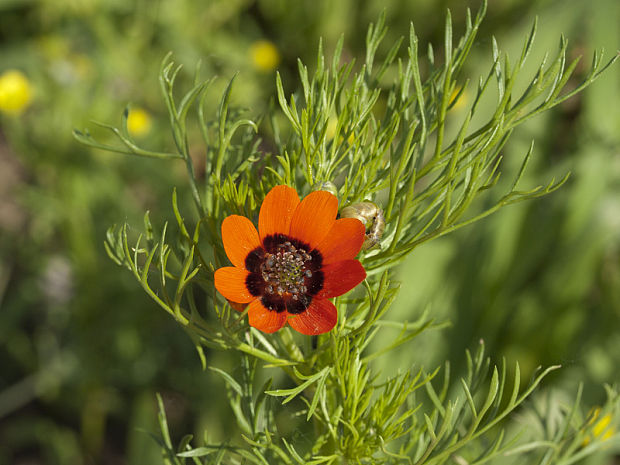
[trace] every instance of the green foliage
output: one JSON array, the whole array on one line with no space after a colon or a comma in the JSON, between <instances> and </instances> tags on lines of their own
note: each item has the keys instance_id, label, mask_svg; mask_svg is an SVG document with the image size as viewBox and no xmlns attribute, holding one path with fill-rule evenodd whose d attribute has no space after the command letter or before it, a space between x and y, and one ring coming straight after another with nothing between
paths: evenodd
<instances>
[{"instance_id":1,"label":"green foliage","mask_svg":"<svg viewBox=\"0 0 620 465\"><path fill-rule=\"evenodd\" d=\"M125 119L120 130L110 127L123 146L115 150L141 156L184 159L198 219L190 229L179 209L175 190L172 201L179 240L170 241L167 222L157 238L146 214L145 230L130 246L128 225L109 230L105 248L114 261L130 270L151 298L179 322L193 339L205 365L204 347L241 352L241 380L220 369L213 369L223 377L243 442L214 444L205 437L203 445L193 449L187 436L173 449L160 398L161 443L167 463L333 464L338 463L482 463L520 454L532 454L539 463L571 463L599 446L581 447L587 425L572 429L572 419L578 408L579 398L564 419L562 434L554 434L542 441L506 435L510 414L528 398L553 367L541 371L522 389L519 365L509 374L505 361L499 369L486 358L482 347L470 357L461 383L452 383L447 365L439 391L433 381L439 370L427 375L423 368L413 368L382 381L375 360L438 324L424 317L414 323L385 321L384 316L399 289L391 280L391 269L419 245L477 221L507 205L540 197L558 189L568 178L524 190L519 185L534 149L531 144L506 194L493 194L501 176L502 150L516 126L566 100L593 82L617 57L604 65L598 52L586 77L569 91L564 90L580 59L567 63L567 42L562 38L557 56L548 64L546 58L520 94L514 91L534 42L535 24L514 64L493 40L490 70L478 80L471 105L463 121L457 124L449 114L463 93L470 90L469 82L461 77L486 10L486 3L473 20L468 12L465 33L454 47L450 13L446 16L443 62L439 64L431 47L422 72L416 35L412 25L406 58L400 58L398 40L380 61L374 56L386 32L384 15L368 30L365 61L356 72L355 62L341 64L342 39L328 65L321 46L314 74L299 60L301 94L286 97L281 78L277 77L278 100L289 127L283 129L275 114L268 115L274 137L272 154L259 150L258 125L230 106L234 77L225 89L214 119L207 118L204 103L211 80L196 82L180 101L174 100L174 84L180 69L165 57L159 78L169 115L176 153L153 152L140 148L129 138ZM328 181L336 183L341 207L366 199L385 204L386 231L380 248L368 251L360 258L369 273L365 293L338 298L339 324L330 334L318 336L312 346L286 328L269 337L247 326L214 291L212 272L226 261L217 230L226 214L243 214L253 219L266 190L283 182L304 193L316 184ZM279 433L274 412L288 412L297 403L297 414L314 424L311 443L305 447ZM205 175L197 178L188 143L187 115L194 108L205 149ZM271 389L271 378L255 391L257 358L281 369L293 386ZM382 351L370 352L368 343L387 325L400 329L400 335ZM487 120L475 129L470 127L494 87L496 103ZM78 141L96 148L108 148L85 132L74 132ZM468 214L477 199L486 198L486 206L478 214ZM281 404L265 407L267 399L283 397ZM606 408L614 408L618 397L613 393Z\"/></svg>"}]
</instances>

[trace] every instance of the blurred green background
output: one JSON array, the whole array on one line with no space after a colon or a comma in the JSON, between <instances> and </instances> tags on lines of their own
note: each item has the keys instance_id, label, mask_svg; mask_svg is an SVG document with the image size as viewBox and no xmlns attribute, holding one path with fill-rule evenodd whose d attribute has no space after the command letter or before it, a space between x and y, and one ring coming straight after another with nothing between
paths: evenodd
<instances>
[{"instance_id":1,"label":"blurred green background","mask_svg":"<svg viewBox=\"0 0 620 465\"><path fill-rule=\"evenodd\" d=\"M107 258L102 244L107 227L125 221L139 227L145 209L160 225L171 215L170 192L176 185L185 199L184 166L85 149L71 138L72 128L92 127L91 119L118 125L124 106L131 104L130 129L147 147L166 148L172 145L156 78L160 62L169 50L186 69L189 80L199 59L203 76L218 76L219 89L239 70L233 100L255 120L265 112L275 96L275 69L280 70L288 93L297 90L296 58L313 65L320 36L328 53L344 33L346 60L364 56L365 29L385 7L389 29L385 50L414 23L421 43L442 44L445 9L450 7L456 34L463 30L466 5L476 11L479 2L417 0L329 0L288 2L281 0L0 0L0 464L128 464L161 463L158 447L145 431L156 431L155 392L163 393L173 434L200 433L205 427L221 438L233 421L224 399L223 382L210 372L203 373L191 342L174 322L151 302L130 275ZM503 171L513 173L532 139L536 139L534 158L523 184L534 186L571 171L571 179L559 192L535 202L509 207L485 221L416 249L399 272L403 288L389 317L413 320L428 306L437 321L451 320L452 327L423 336L384 364L387 371L416 362L430 368L451 359L456 375L465 351L484 339L494 359L519 360L527 373L537 366L560 363L566 368L546 383L573 394L577 382L584 381L586 406L604 402L602 383L617 383L620 352L620 67L616 65L582 94L518 129L506 148ZM468 66L468 76L475 80L490 64L492 34L514 58L537 14L540 20L531 65L556 49L561 33L568 37L572 56L585 55L575 80L585 72L594 48L606 47L608 58L620 47L620 3L616 0L492 0ZM223 354L207 354L214 365L231 363ZM612 463L606 455L596 463ZM467 108L467 91L460 111Z\"/></svg>"}]
</instances>

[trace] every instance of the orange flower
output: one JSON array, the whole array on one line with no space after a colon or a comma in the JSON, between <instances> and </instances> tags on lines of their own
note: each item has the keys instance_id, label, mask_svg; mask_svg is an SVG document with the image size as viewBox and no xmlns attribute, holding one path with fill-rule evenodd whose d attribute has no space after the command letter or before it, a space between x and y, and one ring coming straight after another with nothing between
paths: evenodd
<instances>
[{"instance_id":1,"label":"orange flower","mask_svg":"<svg viewBox=\"0 0 620 465\"><path fill-rule=\"evenodd\" d=\"M227 300L241 304L248 303L249 325L269 334L280 329L288 322L298 332L308 335L322 334L332 329L337 321L337 309L328 299L344 294L364 280L366 273L360 262L354 259L360 250L365 236L364 226L359 220L351 218L336 219L339 200L327 191L314 191L300 202L296 190L287 186L275 186L266 196L259 212L258 231L249 219L236 215L229 216L222 222L222 238L226 254L234 266L221 268L215 271L215 287Z\"/></svg>"}]
</instances>

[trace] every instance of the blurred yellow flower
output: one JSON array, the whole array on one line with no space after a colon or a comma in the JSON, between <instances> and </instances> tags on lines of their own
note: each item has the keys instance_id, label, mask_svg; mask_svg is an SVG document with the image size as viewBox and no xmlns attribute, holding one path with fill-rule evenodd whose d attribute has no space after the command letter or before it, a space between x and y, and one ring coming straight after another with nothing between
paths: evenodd
<instances>
[{"instance_id":1,"label":"blurred yellow flower","mask_svg":"<svg viewBox=\"0 0 620 465\"><path fill-rule=\"evenodd\" d=\"M336 133L338 124L338 118L334 116L330 116L328 120L326 131L326 136L327 140L329 140L333 139Z\"/></svg>"},{"instance_id":2,"label":"blurred yellow flower","mask_svg":"<svg viewBox=\"0 0 620 465\"><path fill-rule=\"evenodd\" d=\"M273 70L280 63L280 55L277 48L271 41L265 40L257 40L250 47L250 57L255 68L264 72Z\"/></svg>"},{"instance_id":3,"label":"blurred yellow flower","mask_svg":"<svg viewBox=\"0 0 620 465\"><path fill-rule=\"evenodd\" d=\"M459 95L462 89L463 88L455 88L450 96L449 101L453 106L451 107L456 110L463 108L467 102L467 91L465 90ZM454 100L458 97L458 100Z\"/></svg>"},{"instance_id":4,"label":"blurred yellow flower","mask_svg":"<svg viewBox=\"0 0 620 465\"><path fill-rule=\"evenodd\" d=\"M39 52L40 51L47 59L53 60L61 58L64 58L69 55L71 47L69 41L63 36L55 34L51 34L49 35L45 35L38 38L35 43Z\"/></svg>"},{"instance_id":5,"label":"blurred yellow flower","mask_svg":"<svg viewBox=\"0 0 620 465\"><path fill-rule=\"evenodd\" d=\"M338 128L338 119L335 115L331 115L328 120L326 130L326 140L331 140L335 138L336 132ZM353 145L355 140L353 132L348 136L347 141L349 145ZM344 138L342 134L339 138L339 142L343 142Z\"/></svg>"},{"instance_id":6,"label":"blurred yellow flower","mask_svg":"<svg viewBox=\"0 0 620 465\"><path fill-rule=\"evenodd\" d=\"M610 426L612 417L610 413L605 414L599 419L601 409L598 406L591 414L591 418L587 425L594 425L591 431L591 434L586 437L583 442L584 446L588 445L592 439L599 439L603 441L610 439L615 433L615 427Z\"/></svg>"},{"instance_id":7,"label":"blurred yellow flower","mask_svg":"<svg viewBox=\"0 0 620 465\"><path fill-rule=\"evenodd\" d=\"M130 109L127 119L127 128L130 134L134 136L139 137L145 135L150 131L152 124L152 119L150 113L144 109L139 107Z\"/></svg>"},{"instance_id":8,"label":"blurred yellow flower","mask_svg":"<svg viewBox=\"0 0 620 465\"><path fill-rule=\"evenodd\" d=\"M93 74L93 70L94 66L92 60L85 54L77 53L69 56L70 63L71 63L75 76L78 80L88 78Z\"/></svg>"},{"instance_id":9,"label":"blurred yellow flower","mask_svg":"<svg viewBox=\"0 0 620 465\"><path fill-rule=\"evenodd\" d=\"M0 111L13 115L19 115L27 108L32 98L32 87L26 76L21 72L17 70L9 70L0 75Z\"/></svg>"}]
</instances>

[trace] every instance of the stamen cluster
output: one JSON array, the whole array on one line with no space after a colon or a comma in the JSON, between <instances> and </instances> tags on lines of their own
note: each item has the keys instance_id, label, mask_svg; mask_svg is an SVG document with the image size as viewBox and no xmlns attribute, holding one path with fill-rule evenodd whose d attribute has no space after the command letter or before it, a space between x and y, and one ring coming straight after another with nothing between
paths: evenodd
<instances>
[{"instance_id":1,"label":"stamen cluster","mask_svg":"<svg viewBox=\"0 0 620 465\"><path fill-rule=\"evenodd\" d=\"M290 294L293 300L298 300L300 294L305 294L308 290L306 279L312 277L312 272L309 263L313 258L305 249L296 247L290 241L286 241L277 245L274 253L266 253L264 260L261 264L260 269L262 277L266 284L265 291L269 294L276 294L282 296L286 294Z\"/></svg>"}]
</instances>

